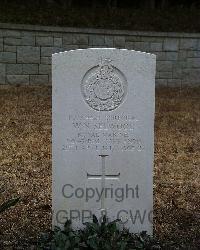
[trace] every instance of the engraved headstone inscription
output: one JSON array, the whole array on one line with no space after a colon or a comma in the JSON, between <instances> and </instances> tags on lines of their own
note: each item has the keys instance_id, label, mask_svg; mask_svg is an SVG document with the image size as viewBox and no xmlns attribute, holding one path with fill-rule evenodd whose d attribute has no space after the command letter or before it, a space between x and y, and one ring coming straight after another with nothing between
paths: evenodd
<instances>
[{"instance_id":1,"label":"engraved headstone inscription","mask_svg":"<svg viewBox=\"0 0 200 250\"><path fill-rule=\"evenodd\" d=\"M90 49L83 49L53 54L52 65L53 88L52 93L52 143L53 189L52 205L53 211L53 225L62 226L67 219L71 220L74 228L81 228L84 222L91 220L94 213L100 220L104 214L110 220L119 219L121 224L132 232L138 232L144 230L152 235L153 185L152 181L154 144L154 108L155 74L155 55L131 50L119 49L94 48Z\"/></svg>"}]
</instances>

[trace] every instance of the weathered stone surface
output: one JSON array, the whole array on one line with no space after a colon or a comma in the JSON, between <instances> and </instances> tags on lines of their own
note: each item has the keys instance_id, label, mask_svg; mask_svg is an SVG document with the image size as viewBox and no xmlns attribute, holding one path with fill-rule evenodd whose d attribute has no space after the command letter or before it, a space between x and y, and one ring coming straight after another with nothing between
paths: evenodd
<instances>
[{"instance_id":1,"label":"weathered stone surface","mask_svg":"<svg viewBox=\"0 0 200 250\"><path fill-rule=\"evenodd\" d=\"M172 62L170 61L157 61L157 70L160 71L165 71L163 72L169 71L167 72L172 71Z\"/></svg>"},{"instance_id":2,"label":"weathered stone surface","mask_svg":"<svg viewBox=\"0 0 200 250\"><path fill-rule=\"evenodd\" d=\"M200 83L200 69L183 69L182 72L183 70L183 74L182 83L184 85L199 85Z\"/></svg>"},{"instance_id":3,"label":"weathered stone surface","mask_svg":"<svg viewBox=\"0 0 200 250\"><path fill-rule=\"evenodd\" d=\"M38 74L39 70L38 69L38 64L23 64L23 74Z\"/></svg>"},{"instance_id":4,"label":"weathered stone surface","mask_svg":"<svg viewBox=\"0 0 200 250\"><path fill-rule=\"evenodd\" d=\"M159 72L157 70L156 73L155 77L156 79L159 78Z\"/></svg>"},{"instance_id":5,"label":"weathered stone surface","mask_svg":"<svg viewBox=\"0 0 200 250\"><path fill-rule=\"evenodd\" d=\"M188 51L186 50L180 50L178 53L178 60L186 60Z\"/></svg>"},{"instance_id":6,"label":"weathered stone surface","mask_svg":"<svg viewBox=\"0 0 200 250\"><path fill-rule=\"evenodd\" d=\"M104 49L100 48L65 52L53 55L53 107L52 111L53 119L53 209L53 225L61 225L68 219L72 219L73 227L79 227L87 219L80 216L76 219L70 218L70 211L75 210L80 214L88 210L89 216L96 214L99 218L104 211L110 220L121 219L125 226L136 232L144 230L151 234L152 230L153 187L152 182L153 157L154 97L155 65L155 56L147 53L115 49ZM123 189L127 186L131 188L129 196L118 201L115 197L108 197L103 193L98 201L96 195L88 201L85 194L81 197L65 198L69 193L74 192L77 188L82 189L88 188L102 192L106 188L111 187L115 190ZM137 209L142 216L146 214L143 222L137 220L134 224L131 220L130 209L135 214ZM136 189L138 185L138 196ZM133 198L133 190L135 195Z\"/></svg>"},{"instance_id":7,"label":"weathered stone surface","mask_svg":"<svg viewBox=\"0 0 200 250\"><path fill-rule=\"evenodd\" d=\"M129 42L138 42L142 41L142 40L141 36L126 36L125 39L126 43Z\"/></svg>"},{"instance_id":8,"label":"weathered stone surface","mask_svg":"<svg viewBox=\"0 0 200 250\"><path fill-rule=\"evenodd\" d=\"M66 50L62 47L54 47L53 53L65 52L64 51ZM76 46L78 46L77 44ZM51 56L52 58L52 55Z\"/></svg>"},{"instance_id":9,"label":"weathered stone surface","mask_svg":"<svg viewBox=\"0 0 200 250\"><path fill-rule=\"evenodd\" d=\"M167 86L170 87L181 87L181 85L182 81L179 79L168 79L167 82Z\"/></svg>"},{"instance_id":10,"label":"weathered stone surface","mask_svg":"<svg viewBox=\"0 0 200 250\"><path fill-rule=\"evenodd\" d=\"M39 67L39 74L46 74L51 75L51 65L46 65L40 64Z\"/></svg>"},{"instance_id":11,"label":"weathered stone surface","mask_svg":"<svg viewBox=\"0 0 200 250\"><path fill-rule=\"evenodd\" d=\"M154 51L155 56L156 54L157 61L166 61L166 52L160 51L162 52L158 51Z\"/></svg>"},{"instance_id":12,"label":"weathered stone surface","mask_svg":"<svg viewBox=\"0 0 200 250\"><path fill-rule=\"evenodd\" d=\"M35 85L33 84L39 85L37 84L41 85L44 85L49 83L48 75L30 75L30 84Z\"/></svg>"},{"instance_id":13,"label":"weathered stone surface","mask_svg":"<svg viewBox=\"0 0 200 250\"><path fill-rule=\"evenodd\" d=\"M8 27L0 29L0 63L11 64L30 64L27 69L30 69L25 72L31 72L31 74L39 74L39 68L39 64L51 65L51 55L56 52L66 51L78 49L85 49L89 47L93 47L100 48L107 47L111 48L115 47L122 48L133 49L144 52L151 52L157 55L158 63L158 72L172 72L172 79L183 79L184 77L182 69L198 69L199 65L200 51L200 39L198 34L163 33L149 32L105 31L89 29L83 29L51 27L36 26L32 29L24 24L21 30L8 29ZM16 66L13 72L11 75L21 74L20 67L22 66ZM172 65L171 67L167 62L167 69L161 69L165 66L159 61L171 61ZM191 84L193 81L193 75L188 73L187 79L191 78ZM33 68L29 68L31 64L38 64ZM41 72L45 72L41 67ZM14 66L10 66L9 69L9 70ZM156 77L160 77L158 73Z\"/></svg>"},{"instance_id":14,"label":"weathered stone surface","mask_svg":"<svg viewBox=\"0 0 200 250\"><path fill-rule=\"evenodd\" d=\"M181 39L180 42L180 49L195 50L197 50L198 46L198 41L197 39L183 38L185 39Z\"/></svg>"},{"instance_id":15,"label":"weathered stone surface","mask_svg":"<svg viewBox=\"0 0 200 250\"><path fill-rule=\"evenodd\" d=\"M88 45L88 39L89 41L88 35L84 34L74 34L73 37L73 44L77 44L77 45L81 44L84 45Z\"/></svg>"},{"instance_id":16,"label":"weathered stone surface","mask_svg":"<svg viewBox=\"0 0 200 250\"><path fill-rule=\"evenodd\" d=\"M157 79L155 80L156 86L167 86L167 79Z\"/></svg>"},{"instance_id":17,"label":"weathered stone surface","mask_svg":"<svg viewBox=\"0 0 200 250\"><path fill-rule=\"evenodd\" d=\"M17 48L17 62L20 63L40 63L40 49L39 47L25 46L21 46Z\"/></svg>"},{"instance_id":18,"label":"weathered stone surface","mask_svg":"<svg viewBox=\"0 0 200 250\"><path fill-rule=\"evenodd\" d=\"M145 52L151 51L150 50L150 43L148 42L135 42L134 45L134 49L138 51Z\"/></svg>"},{"instance_id":19,"label":"weathered stone surface","mask_svg":"<svg viewBox=\"0 0 200 250\"><path fill-rule=\"evenodd\" d=\"M54 43L53 38L54 37L48 36L50 37L36 37L36 46L53 46L53 41Z\"/></svg>"},{"instance_id":20,"label":"weathered stone surface","mask_svg":"<svg viewBox=\"0 0 200 250\"><path fill-rule=\"evenodd\" d=\"M65 34L63 37L63 45L66 46L64 45L69 45L73 43L73 36L70 32L69 34Z\"/></svg>"},{"instance_id":21,"label":"weathered stone surface","mask_svg":"<svg viewBox=\"0 0 200 250\"><path fill-rule=\"evenodd\" d=\"M0 52L0 63L16 63L16 53L8 52Z\"/></svg>"},{"instance_id":22,"label":"weathered stone surface","mask_svg":"<svg viewBox=\"0 0 200 250\"><path fill-rule=\"evenodd\" d=\"M54 47L62 47L63 46L63 42L62 37L54 37Z\"/></svg>"},{"instance_id":23,"label":"weathered stone surface","mask_svg":"<svg viewBox=\"0 0 200 250\"><path fill-rule=\"evenodd\" d=\"M125 44L125 48L131 50L133 50L134 46L134 42L126 42Z\"/></svg>"},{"instance_id":24,"label":"weathered stone surface","mask_svg":"<svg viewBox=\"0 0 200 250\"><path fill-rule=\"evenodd\" d=\"M49 80L48 84L51 85L52 83L52 73L51 76L48 76L48 80Z\"/></svg>"},{"instance_id":25,"label":"weathered stone surface","mask_svg":"<svg viewBox=\"0 0 200 250\"><path fill-rule=\"evenodd\" d=\"M159 72L159 79L172 79L172 72L171 71L169 72Z\"/></svg>"},{"instance_id":26,"label":"weathered stone surface","mask_svg":"<svg viewBox=\"0 0 200 250\"><path fill-rule=\"evenodd\" d=\"M188 67L195 68L199 68L200 66L200 58L189 58L188 57L187 62Z\"/></svg>"},{"instance_id":27,"label":"weathered stone surface","mask_svg":"<svg viewBox=\"0 0 200 250\"><path fill-rule=\"evenodd\" d=\"M177 64L182 68L187 68L187 60L183 61L179 61L175 63Z\"/></svg>"},{"instance_id":28,"label":"weathered stone surface","mask_svg":"<svg viewBox=\"0 0 200 250\"><path fill-rule=\"evenodd\" d=\"M165 60L172 61L177 61L178 59L178 52L165 52Z\"/></svg>"},{"instance_id":29,"label":"weathered stone surface","mask_svg":"<svg viewBox=\"0 0 200 250\"><path fill-rule=\"evenodd\" d=\"M30 37L35 37L36 33L34 30L22 30L21 33L20 37L27 37L32 36Z\"/></svg>"},{"instance_id":30,"label":"weathered stone surface","mask_svg":"<svg viewBox=\"0 0 200 250\"><path fill-rule=\"evenodd\" d=\"M64 49L63 48L55 47L41 47L41 56L43 57L47 57L52 56L53 53L57 53L63 51Z\"/></svg>"},{"instance_id":31,"label":"weathered stone surface","mask_svg":"<svg viewBox=\"0 0 200 250\"><path fill-rule=\"evenodd\" d=\"M34 32L36 36L47 37L51 37L52 36L52 32L50 31L51 32L47 32L46 27L45 29L45 31L42 31L43 30L44 30L44 29L43 29L40 31L36 31ZM42 25L41 27L43 27Z\"/></svg>"},{"instance_id":32,"label":"weathered stone surface","mask_svg":"<svg viewBox=\"0 0 200 250\"><path fill-rule=\"evenodd\" d=\"M192 51L187 51L187 57L193 57L191 58L195 57L200 58L200 50L196 51L190 50Z\"/></svg>"},{"instance_id":33,"label":"weathered stone surface","mask_svg":"<svg viewBox=\"0 0 200 250\"><path fill-rule=\"evenodd\" d=\"M173 73L172 71L173 77L171 78L176 79L181 79L182 75L182 68L179 66L174 66L173 69Z\"/></svg>"},{"instance_id":34,"label":"weathered stone surface","mask_svg":"<svg viewBox=\"0 0 200 250\"><path fill-rule=\"evenodd\" d=\"M7 83L10 84L18 84L20 85L27 84L25 85L29 84L29 76L27 75L7 75Z\"/></svg>"},{"instance_id":35,"label":"weathered stone surface","mask_svg":"<svg viewBox=\"0 0 200 250\"><path fill-rule=\"evenodd\" d=\"M65 51L74 50L79 48L79 46L74 44L75 45L65 45L63 49L63 53Z\"/></svg>"},{"instance_id":36,"label":"weathered stone surface","mask_svg":"<svg viewBox=\"0 0 200 250\"><path fill-rule=\"evenodd\" d=\"M89 38L89 45L95 46L98 45L96 46L101 46L105 44L105 36L103 35L90 35Z\"/></svg>"},{"instance_id":37,"label":"weathered stone surface","mask_svg":"<svg viewBox=\"0 0 200 250\"><path fill-rule=\"evenodd\" d=\"M114 46L114 38L111 36L105 36L105 45L108 47L113 48Z\"/></svg>"},{"instance_id":38,"label":"weathered stone surface","mask_svg":"<svg viewBox=\"0 0 200 250\"><path fill-rule=\"evenodd\" d=\"M35 36L31 36L31 33L28 37L28 35L26 36L22 36L21 41L21 45L26 45L35 46Z\"/></svg>"},{"instance_id":39,"label":"weathered stone surface","mask_svg":"<svg viewBox=\"0 0 200 250\"><path fill-rule=\"evenodd\" d=\"M164 51L178 51L179 42L178 39L172 38L168 38L164 40L164 42L163 47Z\"/></svg>"},{"instance_id":40,"label":"weathered stone surface","mask_svg":"<svg viewBox=\"0 0 200 250\"><path fill-rule=\"evenodd\" d=\"M4 45L3 50L5 52L16 52L17 50L17 46Z\"/></svg>"},{"instance_id":41,"label":"weathered stone surface","mask_svg":"<svg viewBox=\"0 0 200 250\"><path fill-rule=\"evenodd\" d=\"M125 48L125 37L123 36L115 36L114 39L114 47L119 48Z\"/></svg>"},{"instance_id":42,"label":"weathered stone surface","mask_svg":"<svg viewBox=\"0 0 200 250\"><path fill-rule=\"evenodd\" d=\"M22 70L22 64L7 64L6 67L6 73L9 75L21 75L23 73Z\"/></svg>"},{"instance_id":43,"label":"weathered stone surface","mask_svg":"<svg viewBox=\"0 0 200 250\"><path fill-rule=\"evenodd\" d=\"M54 52L54 47L42 47L41 50L41 55L42 57L46 56L50 57Z\"/></svg>"},{"instance_id":44,"label":"weathered stone surface","mask_svg":"<svg viewBox=\"0 0 200 250\"><path fill-rule=\"evenodd\" d=\"M4 51L3 50L3 38L0 38L0 52Z\"/></svg>"},{"instance_id":45,"label":"weathered stone surface","mask_svg":"<svg viewBox=\"0 0 200 250\"><path fill-rule=\"evenodd\" d=\"M6 37L8 38L4 38L4 44L7 45L15 45L13 46L21 45L21 38L20 38Z\"/></svg>"},{"instance_id":46,"label":"weathered stone surface","mask_svg":"<svg viewBox=\"0 0 200 250\"><path fill-rule=\"evenodd\" d=\"M19 37L20 39L21 35L21 31L9 30L4 30L3 32L3 36L6 37Z\"/></svg>"},{"instance_id":47,"label":"weathered stone surface","mask_svg":"<svg viewBox=\"0 0 200 250\"><path fill-rule=\"evenodd\" d=\"M78 47L75 49L87 49L88 47L88 45L80 45L82 44L78 45ZM73 45L76 47L77 45ZM68 46L70 46L69 44ZM68 49L67 48L67 50L68 50Z\"/></svg>"},{"instance_id":48,"label":"weathered stone surface","mask_svg":"<svg viewBox=\"0 0 200 250\"><path fill-rule=\"evenodd\" d=\"M150 42L163 43L164 39L164 37L160 37L154 36L152 33L152 36L148 36L144 35L146 36L141 36L141 41L146 42Z\"/></svg>"},{"instance_id":49,"label":"weathered stone surface","mask_svg":"<svg viewBox=\"0 0 200 250\"><path fill-rule=\"evenodd\" d=\"M150 43L150 49L152 52L161 51L162 51L162 43L159 43L154 42Z\"/></svg>"},{"instance_id":50,"label":"weathered stone surface","mask_svg":"<svg viewBox=\"0 0 200 250\"><path fill-rule=\"evenodd\" d=\"M41 57L41 64L44 64L51 65L52 60L50 56L48 57Z\"/></svg>"},{"instance_id":51,"label":"weathered stone surface","mask_svg":"<svg viewBox=\"0 0 200 250\"><path fill-rule=\"evenodd\" d=\"M107 46L105 44L100 46L98 45L92 45L88 47L90 48L107 48Z\"/></svg>"},{"instance_id":52,"label":"weathered stone surface","mask_svg":"<svg viewBox=\"0 0 200 250\"><path fill-rule=\"evenodd\" d=\"M6 74L6 69L5 64L1 64L0 62L0 84L5 84Z\"/></svg>"}]
</instances>

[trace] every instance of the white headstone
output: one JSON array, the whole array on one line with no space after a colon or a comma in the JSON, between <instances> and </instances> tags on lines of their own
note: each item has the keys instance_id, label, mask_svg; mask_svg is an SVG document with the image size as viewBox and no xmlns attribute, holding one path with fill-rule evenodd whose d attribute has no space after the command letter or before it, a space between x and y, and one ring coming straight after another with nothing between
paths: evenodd
<instances>
[{"instance_id":1,"label":"white headstone","mask_svg":"<svg viewBox=\"0 0 200 250\"><path fill-rule=\"evenodd\" d=\"M154 101L155 79L155 56L151 54L123 49L85 49L53 54L53 161L53 225L61 226L67 219L71 219L75 228L81 227L82 223L90 220L93 214L100 218L103 213L111 220L120 219L122 224L133 232L138 232L144 230L152 235L153 186L152 181L154 144Z\"/></svg>"}]
</instances>

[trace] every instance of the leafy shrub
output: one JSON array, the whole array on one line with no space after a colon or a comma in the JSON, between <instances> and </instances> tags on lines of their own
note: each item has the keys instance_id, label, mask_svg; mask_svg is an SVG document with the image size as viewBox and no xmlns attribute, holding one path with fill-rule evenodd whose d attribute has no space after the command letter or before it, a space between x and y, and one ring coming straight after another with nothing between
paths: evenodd
<instances>
[{"instance_id":1,"label":"leafy shrub","mask_svg":"<svg viewBox=\"0 0 200 250\"><path fill-rule=\"evenodd\" d=\"M16 205L20 199L20 197L16 197L18 198L14 198L7 201L0 205L0 213L4 212L6 210L12 206Z\"/></svg>"},{"instance_id":2,"label":"leafy shrub","mask_svg":"<svg viewBox=\"0 0 200 250\"><path fill-rule=\"evenodd\" d=\"M0 23L13 23L32 24L75 27L101 28L116 29L121 29L153 31L161 31L168 32L166 31L189 32L200 32L200 9L194 8L189 9L176 6L170 8L160 9L147 9L143 8L138 9L127 5L127 8L111 8L101 7L97 8L76 6L78 7L70 7L58 5L49 5L45 4L45 1L40 1L39 7L34 1L22 1L25 3L16 3L13 1L8 1L4 0L4 4L0 4Z\"/></svg>"},{"instance_id":3,"label":"leafy shrub","mask_svg":"<svg viewBox=\"0 0 200 250\"><path fill-rule=\"evenodd\" d=\"M98 222L97 218L93 215L93 222L84 223L85 229L76 231L72 229L70 221L67 221L64 226L64 228L62 231L60 228L56 227L54 231L41 236L38 243L38 249L45 250L86 250L124 250L146 250L161 249L157 243L149 236L144 232L137 234L131 234L128 230L124 230L120 231L117 226L117 221L108 222L105 216L102 221L103 222Z\"/></svg>"}]
</instances>

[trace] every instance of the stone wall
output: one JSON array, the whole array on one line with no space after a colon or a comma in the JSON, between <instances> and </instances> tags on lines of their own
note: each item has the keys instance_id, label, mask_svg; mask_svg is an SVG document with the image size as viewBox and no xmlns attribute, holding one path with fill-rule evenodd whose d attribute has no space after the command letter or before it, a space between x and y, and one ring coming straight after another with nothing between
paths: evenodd
<instances>
[{"instance_id":1,"label":"stone wall","mask_svg":"<svg viewBox=\"0 0 200 250\"><path fill-rule=\"evenodd\" d=\"M176 33L144 32L94 29L65 28L59 27L53 27L25 25L0 24L0 84L51 84L51 54L54 53L73 49L93 47L111 47L131 49L157 54L157 64L156 85L173 86L191 85L195 86L200 85L200 34Z\"/></svg>"}]
</instances>

